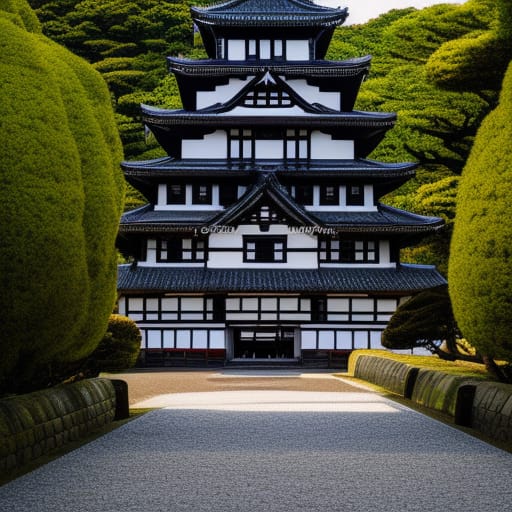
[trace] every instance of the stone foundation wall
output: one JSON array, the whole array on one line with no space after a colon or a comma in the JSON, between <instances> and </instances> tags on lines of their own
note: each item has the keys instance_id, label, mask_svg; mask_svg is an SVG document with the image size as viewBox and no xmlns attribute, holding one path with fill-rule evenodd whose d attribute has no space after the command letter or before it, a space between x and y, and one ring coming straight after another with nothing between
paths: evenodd
<instances>
[{"instance_id":1,"label":"stone foundation wall","mask_svg":"<svg viewBox=\"0 0 512 512\"><path fill-rule=\"evenodd\" d=\"M354 376L381 386L386 389L402 396L408 397L416 375L417 369L405 363L399 362L392 359L376 356L358 355L355 364L353 372Z\"/></svg>"},{"instance_id":2,"label":"stone foundation wall","mask_svg":"<svg viewBox=\"0 0 512 512\"><path fill-rule=\"evenodd\" d=\"M116 407L116 394L112 382L107 379L97 378L59 386L24 395L10 397L0 400L0 473L4 474L8 471L20 467L37 458L71 441L77 440L91 432L113 421Z\"/></svg>"},{"instance_id":3,"label":"stone foundation wall","mask_svg":"<svg viewBox=\"0 0 512 512\"><path fill-rule=\"evenodd\" d=\"M512 442L512 385L494 382L482 382L476 386L472 409L471 419L472 427L498 441L508 442Z\"/></svg>"},{"instance_id":4,"label":"stone foundation wall","mask_svg":"<svg viewBox=\"0 0 512 512\"><path fill-rule=\"evenodd\" d=\"M349 360L349 368L354 376L373 383L426 407L441 411L453 417L456 424L471 427L497 441L512 442L512 385L481 380L434 370L417 368L383 357L365 355L357 353L354 360Z\"/></svg>"}]
</instances>

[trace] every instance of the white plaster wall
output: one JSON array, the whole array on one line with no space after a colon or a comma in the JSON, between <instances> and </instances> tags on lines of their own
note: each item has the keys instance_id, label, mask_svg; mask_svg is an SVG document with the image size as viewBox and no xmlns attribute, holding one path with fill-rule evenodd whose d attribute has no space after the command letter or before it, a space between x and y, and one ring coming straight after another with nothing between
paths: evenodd
<instances>
[{"instance_id":1,"label":"white plaster wall","mask_svg":"<svg viewBox=\"0 0 512 512\"><path fill-rule=\"evenodd\" d=\"M309 60L309 40L286 40L286 60L291 61L296 61Z\"/></svg>"},{"instance_id":2,"label":"white plaster wall","mask_svg":"<svg viewBox=\"0 0 512 512\"><path fill-rule=\"evenodd\" d=\"M126 300L124 296L121 296L118 301L118 310L120 315L126 316Z\"/></svg>"},{"instance_id":3,"label":"white plaster wall","mask_svg":"<svg viewBox=\"0 0 512 512\"><path fill-rule=\"evenodd\" d=\"M332 109L340 111L341 107L341 94L337 92L322 92L319 87L308 85L306 80L291 79L287 81L287 84L294 89L296 93L309 103L318 103Z\"/></svg>"},{"instance_id":4,"label":"white plaster wall","mask_svg":"<svg viewBox=\"0 0 512 512\"><path fill-rule=\"evenodd\" d=\"M227 47L228 52L227 59L230 60L245 60L246 57L245 52L245 40L233 40L229 39L228 42L228 49Z\"/></svg>"},{"instance_id":5,"label":"white plaster wall","mask_svg":"<svg viewBox=\"0 0 512 512\"><path fill-rule=\"evenodd\" d=\"M239 116L268 116L272 117L285 116L301 116L308 115L303 109L296 105L289 107L264 107L260 106L256 107L249 107L239 106L229 111L219 114L221 116L230 116L234 115Z\"/></svg>"},{"instance_id":6,"label":"white plaster wall","mask_svg":"<svg viewBox=\"0 0 512 512\"><path fill-rule=\"evenodd\" d=\"M311 159L354 159L354 140L332 140L331 135L323 133L319 131L313 131L311 134Z\"/></svg>"},{"instance_id":7,"label":"white plaster wall","mask_svg":"<svg viewBox=\"0 0 512 512\"><path fill-rule=\"evenodd\" d=\"M259 229L258 225L240 225L234 233L212 233L209 238L209 248L228 248L239 249L236 251L210 251L207 268L318 268L316 252L287 252L287 263L248 263L243 261L243 235L287 235L287 248L310 249L316 249L316 237L302 233L295 233L284 225L272 225L268 232L262 233Z\"/></svg>"},{"instance_id":8,"label":"white plaster wall","mask_svg":"<svg viewBox=\"0 0 512 512\"><path fill-rule=\"evenodd\" d=\"M214 91L197 91L196 102L197 109L205 108L220 102L221 103L225 103L238 93L250 80L254 78L252 75L243 80L235 78L230 78L228 84L217 86Z\"/></svg>"},{"instance_id":9,"label":"white plaster wall","mask_svg":"<svg viewBox=\"0 0 512 512\"><path fill-rule=\"evenodd\" d=\"M148 239L147 241L147 245L146 260L144 261L139 261L138 264L142 266L155 266L157 265L156 260L156 247L157 243L155 239Z\"/></svg>"},{"instance_id":10,"label":"white plaster wall","mask_svg":"<svg viewBox=\"0 0 512 512\"><path fill-rule=\"evenodd\" d=\"M167 200L167 185L165 184L159 184L158 187L158 198L157 203L155 206L155 210L160 209L166 206Z\"/></svg>"},{"instance_id":11,"label":"white plaster wall","mask_svg":"<svg viewBox=\"0 0 512 512\"><path fill-rule=\"evenodd\" d=\"M283 140L261 140L255 139L255 158L258 159L275 159L273 158L281 159L284 157L283 144Z\"/></svg>"},{"instance_id":12,"label":"white plaster wall","mask_svg":"<svg viewBox=\"0 0 512 512\"><path fill-rule=\"evenodd\" d=\"M213 133L205 135L203 139L184 139L182 142L182 158L203 159L208 159L217 158L222 159L227 157L227 133L223 130L218 130Z\"/></svg>"},{"instance_id":13,"label":"white plaster wall","mask_svg":"<svg viewBox=\"0 0 512 512\"><path fill-rule=\"evenodd\" d=\"M391 262L390 248L390 244L389 240L380 240L379 243L379 263L383 266L395 266Z\"/></svg>"},{"instance_id":14,"label":"white plaster wall","mask_svg":"<svg viewBox=\"0 0 512 512\"><path fill-rule=\"evenodd\" d=\"M186 185L186 193L185 204L166 204L167 198L167 188L165 184L160 184L158 191L158 204L153 208L157 211L172 211L195 210L199 211L214 210L219 210L223 209L219 203L219 185L212 185L212 204L193 204L193 196L192 185Z\"/></svg>"}]
</instances>

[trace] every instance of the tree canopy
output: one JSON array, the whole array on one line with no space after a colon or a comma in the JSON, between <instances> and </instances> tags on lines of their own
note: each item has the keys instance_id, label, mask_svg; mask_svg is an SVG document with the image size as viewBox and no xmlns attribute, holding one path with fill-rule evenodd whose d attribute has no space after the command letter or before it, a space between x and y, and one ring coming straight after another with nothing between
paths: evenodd
<instances>
[{"instance_id":1,"label":"tree canopy","mask_svg":"<svg viewBox=\"0 0 512 512\"><path fill-rule=\"evenodd\" d=\"M2 356L0 360L1 388L15 390L36 384L38 372L45 376L53 361L73 361L91 353L103 335L115 300L117 255L114 244L123 203L124 183L119 167L122 151L107 88L100 75L86 62L41 34L39 24L25 0L0 0L0 96L0 126L2 137L0 156L2 178L0 223L2 283L0 306L2 313Z\"/></svg>"}]
</instances>

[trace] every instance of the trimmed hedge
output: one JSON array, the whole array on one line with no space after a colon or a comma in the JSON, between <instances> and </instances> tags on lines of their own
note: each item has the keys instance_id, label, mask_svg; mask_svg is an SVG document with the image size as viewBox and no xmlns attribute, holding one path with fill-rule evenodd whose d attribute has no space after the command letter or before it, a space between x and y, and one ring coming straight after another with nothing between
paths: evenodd
<instances>
[{"instance_id":1,"label":"trimmed hedge","mask_svg":"<svg viewBox=\"0 0 512 512\"><path fill-rule=\"evenodd\" d=\"M110 380L97 378L61 385L48 389L24 395L14 396L0 400L0 475L20 467L68 443L79 439L114 420L116 405L116 396L114 386Z\"/></svg>"},{"instance_id":2,"label":"trimmed hedge","mask_svg":"<svg viewBox=\"0 0 512 512\"><path fill-rule=\"evenodd\" d=\"M0 147L1 208L0 213L0 267L2 271L2 292L0 299L2 326L0 369L0 391L14 393L44 388L48 385L51 364L72 362L90 355L101 339L116 298L117 253L115 243L123 203L124 181L119 165L122 158L122 149L113 113L110 94L100 74L89 64L41 34L37 22L26 0L0 1L0 132L2 143Z\"/></svg>"},{"instance_id":3,"label":"trimmed hedge","mask_svg":"<svg viewBox=\"0 0 512 512\"><path fill-rule=\"evenodd\" d=\"M463 335L478 352L498 360L512 361L512 344L510 340L510 321L512 310L510 298L512 294L512 260L510 246L512 235L512 208L510 200L512 193L511 171L512 167L512 126L510 119L512 108L512 62L504 78L499 105L483 121L476 136L473 147L463 172L458 191L455 224L451 244L448 275L449 289L455 317Z\"/></svg>"}]
</instances>

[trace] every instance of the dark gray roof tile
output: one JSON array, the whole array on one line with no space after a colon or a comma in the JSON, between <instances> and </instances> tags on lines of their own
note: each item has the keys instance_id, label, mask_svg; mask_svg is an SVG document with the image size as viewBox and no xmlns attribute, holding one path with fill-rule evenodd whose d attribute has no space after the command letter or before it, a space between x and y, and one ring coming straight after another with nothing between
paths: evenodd
<instances>
[{"instance_id":1,"label":"dark gray roof tile","mask_svg":"<svg viewBox=\"0 0 512 512\"><path fill-rule=\"evenodd\" d=\"M400 265L396 268L333 268L309 269L220 269L153 267L141 267L129 265L120 265L118 273L118 291L123 292L165 292L188 293L266 292L277 293L283 292L312 293L392 293L403 295L446 284L446 280L431 266Z\"/></svg>"}]
</instances>

